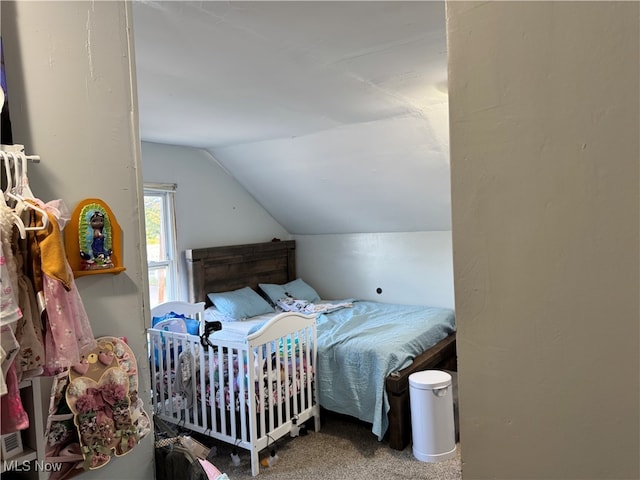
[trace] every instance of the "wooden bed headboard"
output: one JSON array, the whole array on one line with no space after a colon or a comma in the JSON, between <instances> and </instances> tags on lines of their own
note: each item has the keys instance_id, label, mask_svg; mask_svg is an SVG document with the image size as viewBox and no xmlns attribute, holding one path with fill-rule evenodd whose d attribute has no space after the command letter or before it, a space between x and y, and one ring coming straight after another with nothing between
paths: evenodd
<instances>
[{"instance_id":1,"label":"wooden bed headboard","mask_svg":"<svg viewBox=\"0 0 640 480\"><path fill-rule=\"evenodd\" d=\"M295 240L288 240L195 249L190 249L185 252L187 265L189 298L190 302L206 301L206 306L211 306L207 293L230 291L249 286L258 291L258 283L269 283L282 284L296 279L295 251Z\"/></svg>"}]
</instances>

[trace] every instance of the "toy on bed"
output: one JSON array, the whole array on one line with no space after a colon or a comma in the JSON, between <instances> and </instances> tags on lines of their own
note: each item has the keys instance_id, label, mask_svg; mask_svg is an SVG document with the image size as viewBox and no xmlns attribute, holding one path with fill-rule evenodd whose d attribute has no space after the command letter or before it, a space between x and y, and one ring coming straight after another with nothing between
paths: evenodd
<instances>
[{"instance_id":1,"label":"toy on bed","mask_svg":"<svg viewBox=\"0 0 640 480\"><path fill-rule=\"evenodd\" d=\"M234 323L250 328L240 334L219 323L205 323L202 315L204 302L197 307L174 304L151 310L156 320L148 332L153 401L155 416L166 421L226 442L251 452L252 475L257 475L259 468L259 453L272 442L289 433L293 425L314 418L316 431L319 427L319 411L315 387L316 341L315 316L296 313L273 314L258 324L239 321ZM180 315L188 311L202 322L189 330Z\"/></svg>"}]
</instances>

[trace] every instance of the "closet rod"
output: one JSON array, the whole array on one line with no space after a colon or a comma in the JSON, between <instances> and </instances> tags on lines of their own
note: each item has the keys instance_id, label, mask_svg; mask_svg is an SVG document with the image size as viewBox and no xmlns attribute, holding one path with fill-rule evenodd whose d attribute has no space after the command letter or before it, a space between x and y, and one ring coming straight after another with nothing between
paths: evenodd
<instances>
[{"instance_id":1,"label":"closet rod","mask_svg":"<svg viewBox=\"0 0 640 480\"><path fill-rule=\"evenodd\" d=\"M27 160L36 163L40 162L40 155L25 155L24 152L24 145L18 144L12 145L0 145L0 150L5 152L12 153L19 153L23 154Z\"/></svg>"}]
</instances>

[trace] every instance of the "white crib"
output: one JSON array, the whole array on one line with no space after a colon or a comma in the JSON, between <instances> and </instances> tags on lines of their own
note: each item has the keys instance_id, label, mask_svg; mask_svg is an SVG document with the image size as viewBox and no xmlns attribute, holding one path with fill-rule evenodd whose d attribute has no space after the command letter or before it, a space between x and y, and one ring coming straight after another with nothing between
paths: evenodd
<instances>
[{"instance_id":1,"label":"white crib","mask_svg":"<svg viewBox=\"0 0 640 480\"><path fill-rule=\"evenodd\" d=\"M315 431L319 430L320 423L316 384L314 380L316 360L316 317L288 312L276 315L255 332L242 339L224 339L223 331L209 337L211 346L204 347L200 336L152 328L148 330L153 402L155 413L161 419L250 451L253 477L259 473L259 452L289 432L294 423L299 425L313 417Z\"/></svg>"}]
</instances>

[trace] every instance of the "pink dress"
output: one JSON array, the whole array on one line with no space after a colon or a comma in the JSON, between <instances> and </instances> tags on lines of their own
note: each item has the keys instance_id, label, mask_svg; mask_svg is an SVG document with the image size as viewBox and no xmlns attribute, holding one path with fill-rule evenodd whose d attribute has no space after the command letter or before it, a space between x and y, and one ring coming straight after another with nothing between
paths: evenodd
<instances>
[{"instance_id":1,"label":"pink dress","mask_svg":"<svg viewBox=\"0 0 640 480\"><path fill-rule=\"evenodd\" d=\"M25 429L29 427L29 418L24 408L20 397L19 386L15 369L15 361L9 368L6 375L6 381L8 392L0 398L0 407L2 411L0 418L0 434L6 434Z\"/></svg>"},{"instance_id":2,"label":"pink dress","mask_svg":"<svg viewBox=\"0 0 640 480\"><path fill-rule=\"evenodd\" d=\"M93 349L96 343L85 308L74 281L74 277L66 257L62 236L57 217L44 205L48 212L49 221L46 229L29 232L34 286L39 295L44 295L45 330L45 371L52 373L68 368L81 360L81 351ZM38 212L32 211L30 225L35 226L42 225Z\"/></svg>"}]
</instances>

